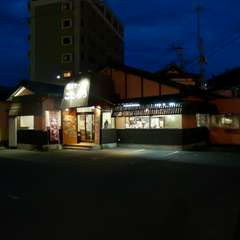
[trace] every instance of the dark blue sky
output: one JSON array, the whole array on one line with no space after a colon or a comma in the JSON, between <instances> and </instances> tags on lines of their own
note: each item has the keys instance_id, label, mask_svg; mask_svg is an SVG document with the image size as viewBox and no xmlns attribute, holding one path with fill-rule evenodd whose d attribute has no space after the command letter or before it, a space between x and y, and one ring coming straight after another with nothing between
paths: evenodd
<instances>
[{"instance_id":1,"label":"dark blue sky","mask_svg":"<svg viewBox=\"0 0 240 240\"><path fill-rule=\"evenodd\" d=\"M171 43L178 43L184 45L184 56L187 61L196 58L197 54L196 41L196 14L193 7L197 5L198 1L188 0L150 0L146 1L140 0L107 0L108 3L125 26L125 48L126 64L152 71L157 70L176 60L176 54L170 49ZM199 2L205 7L202 20L202 27L205 47L208 63L206 67L208 75L216 74L240 65L239 55L240 51L240 0L210 0L212 1L203 0ZM21 79L28 77L28 62L27 51L29 46L27 41L28 27L26 19L28 15L27 8L27 0L1 0L0 17L0 29L1 33L0 44L1 48L0 67L1 73L0 84L9 85L14 85ZM197 71L198 67L195 61L195 64L188 64L187 67L189 71Z\"/></svg>"}]
</instances>

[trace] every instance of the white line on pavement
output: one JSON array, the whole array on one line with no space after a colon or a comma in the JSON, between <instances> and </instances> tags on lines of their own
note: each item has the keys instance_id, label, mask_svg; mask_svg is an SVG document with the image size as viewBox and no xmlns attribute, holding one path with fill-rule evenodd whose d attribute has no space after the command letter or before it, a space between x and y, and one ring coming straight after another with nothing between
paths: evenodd
<instances>
[{"instance_id":1,"label":"white line on pavement","mask_svg":"<svg viewBox=\"0 0 240 240\"><path fill-rule=\"evenodd\" d=\"M179 151L176 151L172 152L164 156L164 157L168 157L176 154L180 152Z\"/></svg>"}]
</instances>

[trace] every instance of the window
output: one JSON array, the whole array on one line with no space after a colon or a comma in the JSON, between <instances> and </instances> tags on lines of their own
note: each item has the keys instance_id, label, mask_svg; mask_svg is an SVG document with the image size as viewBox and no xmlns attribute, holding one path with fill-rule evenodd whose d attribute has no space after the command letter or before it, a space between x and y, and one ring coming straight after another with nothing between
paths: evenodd
<instances>
[{"instance_id":1,"label":"window","mask_svg":"<svg viewBox=\"0 0 240 240\"><path fill-rule=\"evenodd\" d=\"M63 77L66 78L71 78L72 76L72 72L70 71L66 71L63 73Z\"/></svg>"},{"instance_id":2,"label":"window","mask_svg":"<svg viewBox=\"0 0 240 240\"><path fill-rule=\"evenodd\" d=\"M67 11L72 10L72 2L66 2L68 1L62 3L62 11Z\"/></svg>"},{"instance_id":3,"label":"window","mask_svg":"<svg viewBox=\"0 0 240 240\"><path fill-rule=\"evenodd\" d=\"M182 116L180 115L165 115L164 118L165 122L164 123L164 128L174 128L181 129L182 127Z\"/></svg>"},{"instance_id":4,"label":"window","mask_svg":"<svg viewBox=\"0 0 240 240\"><path fill-rule=\"evenodd\" d=\"M126 128L149 128L149 116L138 116L136 117L126 117Z\"/></svg>"},{"instance_id":5,"label":"window","mask_svg":"<svg viewBox=\"0 0 240 240\"><path fill-rule=\"evenodd\" d=\"M151 128L162 128L166 127L164 125L165 120L164 122L164 117L160 116L152 116L151 119Z\"/></svg>"},{"instance_id":6,"label":"window","mask_svg":"<svg viewBox=\"0 0 240 240\"><path fill-rule=\"evenodd\" d=\"M67 19L63 19L62 22L62 29L67 29L72 27L72 19L70 18L65 18Z\"/></svg>"},{"instance_id":7,"label":"window","mask_svg":"<svg viewBox=\"0 0 240 240\"><path fill-rule=\"evenodd\" d=\"M215 127L229 129L239 129L240 127L240 118L239 116L229 115L225 114L227 115L213 115L211 118L211 127Z\"/></svg>"},{"instance_id":8,"label":"window","mask_svg":"<svg viewBox=\"0 0 240 240\"><path fill-rule=\"evenodd\" d=\"M197 126L200 127L209 127L209 115L207 114L198 114L196 115L197 121Z\"/></svg>"},{"instance_id":9,"label":"window","mask_svg":"<svg viewBox=\"0 0 240 240\"><path fill-rule=\"evenodd\" d=\"M163 115L143 116L122 117L117 117L116 120L116 126L117 128L121 128L144 129L149 129L147 128L156 129L162 129L160 128L169 129L181 129L182 127L182 116L178 114L174 114L170 115Z\"/></svg>"},{"instance_id":10,"label":"window","mask_svg":"<svg viewBox=\"0 0 240 240\"><path fill-rule=\"evenodd\" d=\"M115 128L115 119L111 117L112 113L111 111L107 112L103 112L102 117L102 128L106 129Z\"/></svg>"},{"instance_id":11,"label":"window","mask_svg":"<svg viewBox=\"0 0 240 240\"><path fill-rule=\"evenodd\" d=\"M72 36L63 36L62 39L62 45L65 46L72 45Z\"/></svg>"},{"instance_id":12,"label":"window","mask_svg":"<svg viewBox=\"0 0 240 240\"><path fill-rule=\"evenodd\" d=\"M32 130L34 129L34 116L20 116L20 127L21 129Z\"/></svg>"},{"instance_id":13,"label":"window","mask_svg":"<svg viewBox=\"0 0 240 240\"><path fill-rule=\"evenodd\" d=\"M62 57L62 63L72 63L73 57L72 53L65 53L67 54L63 54Z\"/></svg>"}]
</instances>

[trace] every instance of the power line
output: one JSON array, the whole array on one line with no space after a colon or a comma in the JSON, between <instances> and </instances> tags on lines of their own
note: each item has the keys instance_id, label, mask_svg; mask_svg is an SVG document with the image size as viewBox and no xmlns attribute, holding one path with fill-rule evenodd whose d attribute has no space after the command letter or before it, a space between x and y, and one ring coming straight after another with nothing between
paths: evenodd
<instances>
[{"instance_id":1,"label":"power line","mask_svg":"<svg viewBox=\"0 0 240 240\"><path fill-rule=\"evenodd\" d=\"M238 33L238 36L237 36L232 39L231 39L227 42L221 46L217 49L209 53L208 57L212 57L214 56L219 52L230 46L238 40L240 39L240 33Z\"/></svg>"},{"instance_id":2,"label":"power line","mask_svg":"<svg viewBox=\"0 0 240 240\"><path fill-rule=\"evenodd\" d=\"M221 44L217 44L215 45L217 46L212 49L209 50L211 51L207 54L207 58L209 58L215 55L220 51L221 51L232 44L240 38L240 32L234 32L233 35L231 35L230 39L229 37L224 39L224 40L219 43ZM189 61L190 63L189 67L194 66L196 64L197 64L198 57L196 57Z\"/></svg>"}]
</instances>

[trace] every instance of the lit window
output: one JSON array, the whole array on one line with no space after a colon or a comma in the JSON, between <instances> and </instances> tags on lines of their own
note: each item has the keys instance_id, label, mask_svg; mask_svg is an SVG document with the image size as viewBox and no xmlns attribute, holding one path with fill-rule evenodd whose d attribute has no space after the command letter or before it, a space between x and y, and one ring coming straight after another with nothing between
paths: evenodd
<instances>
[{"instance_id":1,"label":"lit window","mask_svg":"<svg viewBox=\"0 0 240 240\"><path fill-rule=\"evenodd\" d=\"M62 11L65 11L72 10L72 2L63 2L62 5Z\"/></svg>"},{"instance_id":2,"label":"lit window","mask_svg":"<svg viewBox=\"0 0 240 240\"><path fill-rule=\"evenodd\" d=\"M208 127L209 125L209 115L207 114L197 114L196 116L197 122L197 126L200 127Z\"/></svg>"},{"instance_id":3,"label":"lit window","mask_svg":"<svg viewBox=\"0 0 240 240\"><path fill-rule=\"evenodd\" d=\"M67 71L63 73L63 77L65 78L69 78L72 77L72 72L71 71Z\"/></svg>"},{"instance_id":4,"label":"lit window","mask_svg":"<svg viewBox=\"0 0 240 240\"><path fill-rule=\"evenodd\" d=\"M151 128L157 129L160 128L164 128L165 126L164 127L165 123L165 117L163 116L152 116L151 119L150 124L151 122Z\"/></svg>"},{"instance_id":5,"label":"lit window","mask_svg":"<svg viewBox=\"0 0 240 240\"><path fill-rule=\"evenodd\" d=\"M72 36L63 36L62 39L62 45L65 46L72 45Z\"/></svg>"},{"instance_id":6,"label":"lit window","mask_svg":"<svg viewBox=\"0 0 240 240\"><path fill-rule=\"evenodd\" d=\"M126 117L126 125L125 123L126 128L149 128L149 117L147 116L139 116L135 117Z\"/></svg>"},{"instance_id":7,"label":"lit window","mask_svg":"<svg viewBox=\"0 0 240 240\"><path fill-rule=\"evenodd\" d=\"M72 26L72 19L70 18L66 18L68 19L63 19L62 22L62 29L65 29L73 27Z\"/></svg>"},{"instance_id":8,"label":"lit window","mask_svg":"<svg viewBox=\"0 0 240 240\"><path fill-rule=\"evenodd\" d=\"M108 112L103 112L102 115L102 128L106 129L113 128L115 127L114 120L114 118L112 118L112 112L110 111Z\"/></svg>"},{"instance_id":9,"label":"lit window","mask_svg":"<svg viewBox=\"0 0 240 240\"><path fill-rule=\"evenodd\" d=\"M65 53L67 54L63 54L62 57L62 63L72 63L73 56L72 53Z\"/></svg>"},{"instance_id":10,"label":"lit window","mask_svg":"<svg viewBox=\"0 0 240 240\"><path fill-rule=\"evenodd\" d=\"M20 129L23 129L30 130L34 129L34 116L20 116Z\"/></svg>"}]
</instances>

